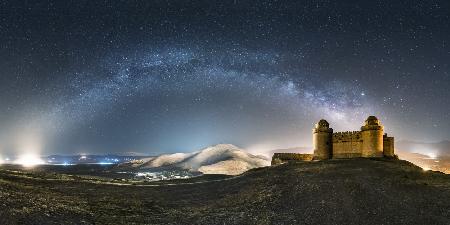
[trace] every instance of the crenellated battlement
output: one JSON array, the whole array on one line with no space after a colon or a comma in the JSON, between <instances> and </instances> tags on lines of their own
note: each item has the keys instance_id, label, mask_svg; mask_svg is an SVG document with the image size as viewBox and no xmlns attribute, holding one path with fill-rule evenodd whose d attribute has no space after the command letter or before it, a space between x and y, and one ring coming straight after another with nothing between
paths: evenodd
<instances>
[{"instance_id":1,"label":"crenellated battlement","mask_svg":"<svg viewBox=\"0 0 450 225\"><path fill-rule=\"evenodd\" d=\"M333 133L332 137L332 141L333 143L337 142L350 141L362 141L362 138L361 131L345 131L343 132L339 132Z\"/></svg>"},{"instance_id":2,"label":"crenellated battlement","mask_svg":"<svg viewBox=\"0 0 450 225\"><path fill-rule=\"evenodd\" d=\"M346 135L359 134L362 132L360 131L344 131L342 132L334 132L333 135Z\"/></svg>"}]
</instances>

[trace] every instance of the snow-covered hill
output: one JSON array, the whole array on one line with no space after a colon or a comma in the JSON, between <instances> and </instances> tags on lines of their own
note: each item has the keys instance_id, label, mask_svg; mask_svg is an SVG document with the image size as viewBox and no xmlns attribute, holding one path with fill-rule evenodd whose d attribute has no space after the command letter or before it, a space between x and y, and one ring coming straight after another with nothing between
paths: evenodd
<instances>
[{"instance_id":1,"label":"snow-covered hill","mask_svg":"<svg viewBox=\"0 0 450 225\"><path fill-rule=\"evenodd\" d=\"M166 167L177 168L183 169L195 172L201 172L205 174L220 174L235 175L240 174L250 169L259 167L268 166L270 165L270 161L266 158L262 156L257 156L250 154L235 146L230 144L217 144L219 145L212 146L193 153L186 153L164 154L147 160L141 161L140 165L133 165L142 169L146 169Z\"/></svg>"}]
</instances>

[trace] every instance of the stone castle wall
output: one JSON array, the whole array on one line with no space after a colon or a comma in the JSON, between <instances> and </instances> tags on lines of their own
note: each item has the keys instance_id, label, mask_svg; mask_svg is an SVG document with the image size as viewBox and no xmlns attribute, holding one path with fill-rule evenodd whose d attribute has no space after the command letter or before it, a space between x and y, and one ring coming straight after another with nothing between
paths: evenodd
<instances>
[{"instance_id":1,"label":"stone castle wall","mask_svg":"<svg viewBox=\"0 0 450 225\"><path fill-rule=\"evenodd\" d=\"M339 132L333 133L332 140L332 158L348 158L361 157L363 139L360 131L347 131L345 132Z\"/></svg>"},{"instance_id":2,"label":"stone castle wall","mask_svg":"<svg viewBox=\"0 0 450 225\"><path fill-rule=\"evenodd\" d=\"M384 134L383 139L383 154L387 157L395 157L394 148L394 137L388 137L387 134Z\"/></svg>"}]
</instances>

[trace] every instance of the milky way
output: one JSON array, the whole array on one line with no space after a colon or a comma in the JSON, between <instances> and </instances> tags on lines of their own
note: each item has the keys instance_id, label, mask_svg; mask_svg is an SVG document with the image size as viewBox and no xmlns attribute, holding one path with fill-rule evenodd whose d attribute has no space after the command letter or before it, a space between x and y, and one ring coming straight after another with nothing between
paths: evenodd
<instances>
[{"instance_id":1,"label":"milky way","mask_svg":"<svg viewBox=\"0 0 450 225\"><path fill-rule=\"evenodd\" d=\"M4 2L1 40L0 113L0 151L5 155L33 149L46 153L95 153L135 151L152 154L177 151L188 151L218 143L231 143L244 147L279 148L311 145L311 127L321 118L327 119L335 130L357 130L368 115L377 115L386 126L388 132L400 139L413 139L425 141L437 141L449 138L449 67L447 59L450 55L449 39L449 5L443 0L424 6L414 1L397 5L392 3L387 11L383 8L389 1L379 5L368 3L338 5L322 2L304 4L291 2L263 1L260 5L245 1L227 4L217 2L169 3L157 1L152 4L138 1L125 6L120 3L98 3L70 6L40 2L32 7L8 2Z\"/></svg>"}]
</instances>

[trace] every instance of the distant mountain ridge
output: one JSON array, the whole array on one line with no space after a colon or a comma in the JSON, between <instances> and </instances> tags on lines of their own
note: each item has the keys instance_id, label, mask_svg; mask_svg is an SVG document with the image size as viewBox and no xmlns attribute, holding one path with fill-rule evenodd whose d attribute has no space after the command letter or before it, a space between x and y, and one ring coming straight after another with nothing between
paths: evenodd
<instances>
[{"instance_id":1,"label":"distant mountain ridge","mask_svg":"<svg viewBox=\"0 0 450 225\"><path fill-rule=\"evenodd\" d=\"M255 156L231 144L219 144L217 145L208 147L199 151L188 153L183 153L165 154L158 156L139 160L139 161L130 163L131 167L143 170L148 169L179 169L188 170L194 172L200 172L204 174L216 174L237 175L251 169L270 165L270 161L266 158L262 156Z\"/></svg>"}]
</instances>

